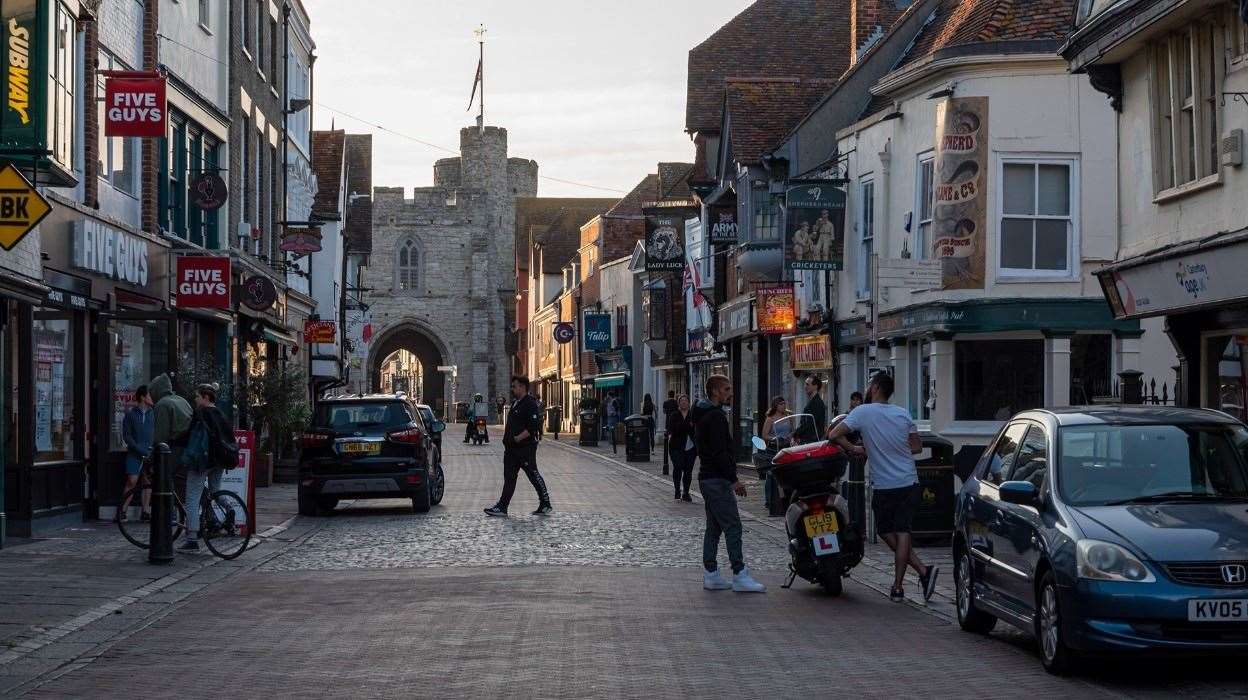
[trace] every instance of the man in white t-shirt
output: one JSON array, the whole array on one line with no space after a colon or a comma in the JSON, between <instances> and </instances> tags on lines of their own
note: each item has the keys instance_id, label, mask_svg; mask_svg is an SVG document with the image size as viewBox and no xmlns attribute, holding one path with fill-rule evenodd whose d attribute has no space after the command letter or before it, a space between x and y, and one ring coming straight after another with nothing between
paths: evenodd
<instances>
[{"instance_id":1,"label":"man in white t-shirt","mask_svg":"<svg viewBox=\"0 0 1248 700\"><path fill-rule=\"evenodd\" d=\"M877 531L895 553L895 579L889 598L898 603L905 600L903 584L907 565L914 567L922 585L924 600L931 599L939 569L924 565L912 548L911 535L912 521L922 498L914 456L922 451L922 443L910 415L905 409L888 403L894 389L894 381L890 374L879 372L869 383L866 393L866 402L851 411L849 415L829 432L829 437L852 453L861 455L865 449L873 488L872 505ZM850 444L848 434L860 432L863 447Z\"/></svg>"}]
</instances>

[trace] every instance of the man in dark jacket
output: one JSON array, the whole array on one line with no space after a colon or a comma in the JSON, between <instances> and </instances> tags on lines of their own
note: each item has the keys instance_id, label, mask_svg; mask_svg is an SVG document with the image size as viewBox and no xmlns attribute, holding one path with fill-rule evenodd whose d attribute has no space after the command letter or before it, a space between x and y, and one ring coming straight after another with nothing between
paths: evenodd
<instances>
[{"instance_id":1,"label":"man in dark jacket","mask_svg":"<svg viewBox=\"0 0 1248 700\"><path fill-rule=\"evenodd\" d=\"M735 496L747 496L746 488L738 481L730 424L723 407L732 402L733 389L730 380L722 375L713 375L707 379L705 388L708 400L699 401L692 411L697 452L701 462L698 478L705 505L706 523L703 552L704 564L704 588L708 590L731 589L738 592L764 592L766 587L752 578L744 562L742 543L742 526ZM721 532L724 537L734 575L731 583L718 570L717 554Z\"/></svg>"},{"instance_id":2,"label":"man in dark jacket","mask_svg":"<svg viewBox=\"0 0 1248 700\"><path fill-rule=\"evenodd\" d=\"M536 463L537 444L542 424L540 407L535 398L529 395L530 382L527 378L518 376L511 379L513 402L507 413L503 436L504 454L504 487L497 504L483 511L490 516L502 517L507 515L508 508L515 489L519 471L523 470L539 496L539 505L533 515L550 515L553 511L548 490Z\"/></svg>"},{"instance_id":3,"label":"man in dark jacket","mask_svg":"<svg viewBox=\"0 0 1248 700\"><path fill-rule=\"evenodd\" d=\"M804 442L813 442L823 435L827 427L827 410L821 395L824 381L821 376L812 374L805 379L804 390L808 400L802 412L813 417L814 428L813 432L809 431L809 422L804 426L803 432L799 437Z\"/></svg>"}]
</instances>

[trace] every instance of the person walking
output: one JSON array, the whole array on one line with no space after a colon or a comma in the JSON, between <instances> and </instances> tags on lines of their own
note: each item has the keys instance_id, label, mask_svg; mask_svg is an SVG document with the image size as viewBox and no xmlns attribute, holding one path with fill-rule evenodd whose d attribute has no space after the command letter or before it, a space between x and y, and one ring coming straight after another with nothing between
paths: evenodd
<instances>
[{"instance_id":1,"label":"person walking","mask_svg":"<svg viewBox=\"0 0 1248 700\"><path fill-rule=\"evenodd\" d=\"M518 473L523 470L539 497L539 506L532 514L546 516L553 512L549 493L545 482L537 467L536 459L538 439L541 425L541 412L537 401L529 394L530 382L526 377L516 376L511 379L513 402L508 411L503 435L504 455L504 486L499 499L495 505L483 510L488 516L505 517L516 487Z\"/></svg>"},{"instance_id":2,"label":"person walking","mask_svg":"<svg viewBox=\"0 0 1248 700\"><path fill-rule=\"evenodd\" d=\"M147 386L143 385L136 388L134 395L134 405L124 415L121 428L123 442L126 446L125 469L125 482L123 493L128 494L137 485L142 467L143 460L151 451L154 426L153 404ZM150 521L150 489L145 489L142 493L140 507L140 518L142 522ZM129 500L124 500L118 507L114 522L121 522L127 520L127 511L131 504Z\"/></svg>"},{"instance_id":3,"label":"person walking","mask_svg":"<svg viewBox=\"0 0 1248 700\"><path fill-rule=\"evenodd\" d=\"M657 411L656 406L650 394L646 393L643 397L640 414L645 420L647 425L649 440L648 447L650 453L653 453L657 428L656 415Z\"/></svg>"},{"instance_id":4,"label":"person walking","mask_svg":"<svg viewBox=\"0 0 1248 700\"><path fill-rule=\"evenodd\" d=\"M804 383L804 390L807 400L803 413L812 416L814 433L810 434L808 425L804 425L801 430L802 434L797 436L807 442L813 442L827 430L827 409L821 395L824 382L821 376L813 374L807 377Z\"/></svg>"},{"instance_id":5,"label":"person walking","mask_svg":"<svg viewBox=\"0 0 1248 700\"><path fill-rule=\"evenodd\" d=\"M501 423L504 421L504 411L507 403L505 397L500 395L495 399L497 420Z\"/></svg>"},{"instance_id":6,"label":"person walking","mask_svg":"<svg viewBox=\"0 0 1248 700\"><path fill-rule=\"evenodd\" d=\"M187 515L186 539L178 549L182 552L199 552L200 501L206 485L210 494L219 491L224 470L217 462L217 446L223 442L234 443L233 431L223 412L216 406L217 384L202 384L196 387L194 414L189 429L182 441L181 464L186 468L187 474L185 507ZM231 527L234 516L234 510L228 510L224 527Z\"/></svg>"},{"instance_id":7,"label":"person walking","mask_svg":"<svg viewBox=\"0 0 1248 700\"><path fill-rule=\"evenodd\" d=\"M921 492L914 455L922 451L922 443L907 409L888 403L894 391L894 381L891 375L881 371L875 375L868 385L864 403L855 409L829 432L829 437L853 454L863 455L864 448L852 444L848 438L853 431L860 433L867 457L873 490L872 503L877 532L895 553L895 575L889 598L895 602L905 601L903 582L907 566L912 567L918 575L925 601L933 595L939 568L925 565L912 548L911 534L912 522L921 502Z\"/></svg>"},{"instance_id":8,"label":"person walking","mask_svg":"<svg viewBox=\"0 0 1248 700\"><path fill-rule=\"evenodd\" d=\"M730 424L723 407L732 404L733 387L727 376L713 375L707 378L705 389L708 399L699 401L692 411L696 447L701 463L698 479L705 506L706 520L703 548L704 587L707 591L731 589L738 592L765 592L765 586L752 578L744 561L742 542L743 532L736 497L745 497L748 493L737 477ZM718 544L722 534L725 541L734 574L732 582L728 581L718 569Z\"/></svg>"},{"instance_id":9,"label":"person walking","mask_svg":"<svg viewBox=\"0 0 1248 700\"><path fill-rule=\"evenodd\" d=\"M606 421L605 423L612 446L614 452L616 445L616 428L620 420L620 403L614 391L608 391L605 408L606 414Z\"/></svg>"},{"instance_id":10,"label":"person walking","mask_svg":"<svg viewBox=\"0 0 1248 700\"><path fill-rule=\"evenodd\" d=\"M675 392L669 390L667 399L663 402L662 407L664 418L664 453L663 470L665 475L668 471L668 463L673 449L669 436L670 427L669 422L673 412L677 411L678 403Z\"/></svg>"},{"instance_id":11,"label":"person walking","mask_svg":"<svg viewBox=\"0 0 1248 700\"><path fill-rule=\"evenodd\" d=\"M672 463L672 478L675 490L675 499L692 502L689 490L691 485L694 465L697 458L697 452L693 441L694 427L690 413L691 407L687 396L682 395L676 400L677 408L667 419L665 436L668 441L668 447Z\"/></svg>"}]
</instances>

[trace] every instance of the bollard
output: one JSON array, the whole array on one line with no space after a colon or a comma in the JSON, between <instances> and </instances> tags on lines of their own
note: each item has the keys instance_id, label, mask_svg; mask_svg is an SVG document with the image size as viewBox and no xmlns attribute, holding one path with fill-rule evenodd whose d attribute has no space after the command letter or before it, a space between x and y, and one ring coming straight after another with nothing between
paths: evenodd
<instances>
[{"instance_id":1,"label":"bollard","mask_svg":"<svg viewBox=\"0 0 1248 700\"><path fill-rule=\"evenodd\" d=\"M862 457L851 457L848 466L848 478L845 484L845 496L848 502L851 522L853 522L860 535L865 537L867 520L866 493L866 459Z\"/></svg>"},{"instance_id":2,"label":"bollard","mask_svg":"<svg viewBox=\"0 0 1248 700\"><path fill-rule=\"evenodd\" d=\"M174 517L174 481L171 449L165 442L155 446L154 455L150 530L149 551L149 563L158 564L170 563L174 560L172 524Z\"/></svg>"},{"instance_id":3,"label":"bollard","mask_svg":"<svg viewBox=\"0 0 1248 700\"><path fill-rule=\"evenodd\" d=\"M663 458L662 475L669 475L669 437L666 428L665 428L663 440Z\"/></svg>"}]
</instances>

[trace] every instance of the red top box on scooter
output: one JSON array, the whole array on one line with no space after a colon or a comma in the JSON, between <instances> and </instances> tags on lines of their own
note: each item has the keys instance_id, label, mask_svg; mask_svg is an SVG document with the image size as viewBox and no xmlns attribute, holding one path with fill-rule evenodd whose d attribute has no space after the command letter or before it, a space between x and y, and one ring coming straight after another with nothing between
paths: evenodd
<instances>
[{"instance_id":1,"label":"red top box on scooter","mask_svg":"<svg viewBox=\"0 0 1248 700\"><path fill-rule=\"evenodd\" d=\"M799 496L804 493L825 490L844 476L848 463L848 458L844 450L829 440L791 447L780 451L773 460L772 475L783 490L796 492Z\"/></svg>"}]
</instances>

